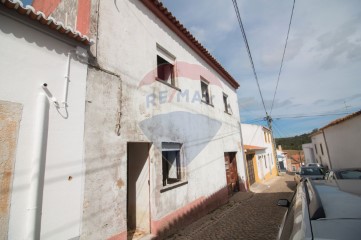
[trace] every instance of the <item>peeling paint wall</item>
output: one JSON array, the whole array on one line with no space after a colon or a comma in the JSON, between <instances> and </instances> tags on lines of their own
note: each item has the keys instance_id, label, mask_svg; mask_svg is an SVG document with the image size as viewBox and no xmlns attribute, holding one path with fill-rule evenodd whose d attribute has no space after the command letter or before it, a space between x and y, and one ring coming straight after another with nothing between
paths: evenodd
<instances>
[{"instance_id":1,"label":"peeling paint wall","mask_svg":"<svg viewBox=\"0 0 361 240\"><path fill-rule=\"evenodd\" d=\"M96 2L101 0L22 0L23 5L32 5L36 11L41 11L47 16L51 16L57 21L61 21L65 26L69 26L73 29L78 31L87 36L90 31L90 19L92 10L91 5L97 6Z\"/></svg>"},{"instance_id":2,"label":"peeling paint wall","mask_svg":"<svg viewBox=\"0 0 361 240\"><path fill-rule=\"evenodd\" d=\"M65 26L70 26L74 29L76 29L77 18L78 4L78 0L62 0L57 7L51 12L50 16L54 18L58 21L64 22Z\"/></svg>"},{"instance_id":3,"label":"peeling paint wall","mask_svg":"<svg viewBox=\"0 0 361 240\"><path fill-rule=\"evenodd\" d=\"M121 106L121 80L117 77L93 68L90 68L88 72L85 123L85 150L84 154L85 164L85 177L82 232L81 239L106 239L126 230L126 198L127 194L126 189L127 178L126 173L126 143L123 137L118 135L119 127L119 113Z\"/></svg>"},{"instance_id":4,"label":"peeling paint wall","mask_svg":"<svg viewBox=\"0 0 361 240\"><path fill-rule=\"evenodd\" d=\"M115 97L118 91L114 77L96 70L89 71L87 98L96 100L97 104L87 103L86 138L86 153L87 169L93 165L114 163L114 169L102 172L97 178L88 173L85 191L87 206L83 213L95 215L93 222L83 219L83 239L93 239L109 237L111 235L120 239L126 235L126 197L127 191L125 187L114 191L108 191L117 181L114 172L126 183L127 179L126 166L126 142L151 142L150 157L150 187L151 221L156 224L175 220L173 212L195 202L200 202L218 192L216 203L221 204L220 198L227 198L227 192L223 190L226 185L226 178L224 152L237 152L238 171L241 178L245 180L245 173L241 143L237 97L236 91L213 69L175 34L171 31L138 0L136 1L100 1L99 22L95 16L91 17L91 30L98 33L96 44L93 48L98 64L103 68L120 75L122 88L121 100L120 137L114 135L114 126L118 109ZM177 78L178 86L183 94L189 93L188 102L185 95L180 97L185 101L177 101L178 92L166 85L156 81L152 71L156 70L157 43L176 57L176 61L197 66L196 70L197 79L188 79L182 75ZM184 164L186 184L164 192L162 181L162 142L182 142L182 159ZM213 106L199 102L192 102L200 88L200 75L205 72L220 83L211 85L211 94L216 96L213 101ZM224 112L223 93L227 94L233 114L228 114ZM156 97L155 104L147 105L147 98L151 93ZM150 84L141 84L147 75L152 76ZM95 216L97 212L102 212L105 217ZM100 28L96 31L94 26L96 22ZM99 222L108 224L102 228ZM92 4L92 13L97 6ZM114 219L111 223L103 219Z\"/></svg>"},{"instance_id":5,"label":"peeling paint wall","mask_svg":"<svg viewBox=\"0 0 361 240\"><path fill-rule=\"evenodd\" d=\"M22 104L3 101L0 100L0 239L7 239L8 233L9 216L10 204L10 198L12 190L12 181L14 169L15 157L18 137L18 133L22 112Z\"/></svg>"}]
</instances>

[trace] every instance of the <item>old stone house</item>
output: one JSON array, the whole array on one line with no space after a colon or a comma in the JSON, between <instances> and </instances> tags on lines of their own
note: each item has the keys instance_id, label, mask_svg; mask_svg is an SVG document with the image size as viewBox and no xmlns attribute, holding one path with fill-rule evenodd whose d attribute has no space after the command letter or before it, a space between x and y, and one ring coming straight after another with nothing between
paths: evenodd
<instances>
[{"instance_id":1,"label":"old stone house","mask_svg":"<svg viewBox=\"0 0 361 240\"><path fill-rule=\"evenodd\" d=\"M32 228L34 239L123 239L146 234L165 236L226 202L230 190L244 190L246 178L236 91L240 85L162 4L153 0L106 1L74 0L28 1L6 0L7 10L2 3L2 11L16 11L29 17L28 12L34 12L36 20L41 24L46 23L54 31L66 35L27 40L8 30L3 30L1 36L11 36L22 44L25 52L29 49L29 44L39 51L38 55L25 55L31 65L21 69L31 73L31 79L23 72L17 81L26 79L31 86L23 88L16 96L35 98L35 92L45 92L46 102L33 104L27 99L17 101L13 89L20 88L21 82L13 86L9 78L17 68L2 69L1 82L10 85L0 91L0 100L21 103L16 107L9 107L16 111L14 137L18 134L17 145L13 150L13 175L9 200L10 218L7 232L10 239L23 239ZM27 158L31 151L33 131L34 126L43 126L40 145L47 146L46 153L38 155L45 180L38 182L38 198L40 209L37 218L28 220L30 214L26 204L31 184L31 165ZM43 106L50 111L43 123L30 116ZM12 63L22 63L24 55L12 53ZM72 38L70 46L62 46L63 39ZM88 49L90 40L81 34L87 34L96 42ZM29 114L21 113L22 105ZM69 51L74 55L69 62ZM35 225L30 229L27 222ZM30 89L34 89L34 94L29 94ZM25 2L33 6L25 6Z\"/></svg>"}]
</instances>

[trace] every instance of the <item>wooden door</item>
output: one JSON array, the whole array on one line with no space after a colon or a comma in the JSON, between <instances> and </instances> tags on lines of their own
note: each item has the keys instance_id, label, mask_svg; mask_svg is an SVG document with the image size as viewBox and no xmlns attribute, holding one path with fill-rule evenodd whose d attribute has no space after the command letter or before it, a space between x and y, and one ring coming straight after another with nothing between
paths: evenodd
<instances>
[{"instance_id":1,"label":"wooden door","mask_svg":"<svg viewBox=\"0 0 361 240\"><path fill-rule=\"evenodd\" d=\"M236 153L234 152L228 152L224 153L225 162L226 174L228 190L229 194L233 194L231 193L234 192L239 191L238 174L237 170Z\"/></svg>"},{"instance_id":2,"label":"wooden door","mask_svg":"<svg viewBox=\"0 0 361 240\"><path fill-rule=\"evenodd\" d=\"M253 161L254 154L248 154L246 155L247 161L248 175L250 183L251 186L254 182L255 184L255 174L254 170Z\"/></svg>"}]
</instances>

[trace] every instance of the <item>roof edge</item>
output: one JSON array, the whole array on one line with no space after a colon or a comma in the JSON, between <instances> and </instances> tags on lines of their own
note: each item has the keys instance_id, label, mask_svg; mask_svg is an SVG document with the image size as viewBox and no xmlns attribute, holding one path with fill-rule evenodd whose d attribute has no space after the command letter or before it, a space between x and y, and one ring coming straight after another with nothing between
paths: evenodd
<instances>
[{"instance_id":1,"label":"roof edge","mask_svg":"<svg viewBox=\"0 0 361 240\"><path fill-rule=\"evenodd\" d=\"M319 131L323 131L325 129L339 124L351 119L360 115L361 115L361 110L358 111L353 113L352 113L344 117L340 118L337 119L331 122L325 126L319 129Z\"/></svg>"},{"instance_id":2,"label":"roof edge","mask_svg":"<svg viewBox=\"0 0 361 240\"><path fill-rule=\"evenodd\" d=\"M0 0L0 3L9 9L13 10L21 15L27 16L30 20L35 21L40 23L51 30L59 33L65 36L83 44L88 46L93 44L94 40L91 39L87 36L78 31L73 29L69 26L65 26L62 22L56 20L52 17L47 17L44 13L40 11L36 11L31 5L25 5L19 0Z\"/></svg>"},{"instance_id":3,"label":"roof edge","mask_svg":"<svg viewBox=\"0 0 361 240\"><path fill-rule=\"evenodd\" d=\"M141 0L142 3L154 14L168 27L175 33L188 45L204 60L226 80L233 88L238 89L240 86L238 82L231 76L213 56L208 52L206 48L202 46L194 36L182 25L162 3L157 0Z\"/></svg>"}]
</instances>

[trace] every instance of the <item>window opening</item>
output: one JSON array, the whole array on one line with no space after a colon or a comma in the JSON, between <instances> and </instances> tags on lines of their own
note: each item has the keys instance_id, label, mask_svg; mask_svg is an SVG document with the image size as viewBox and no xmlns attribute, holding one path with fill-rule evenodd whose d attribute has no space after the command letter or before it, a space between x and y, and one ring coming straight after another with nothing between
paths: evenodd
<instances>
[{"instance_id":1,"label":"window opening","mask_svg":"<svg viewBox=\"0 0 361 240\"><path fill-rule=\"evenodd\" d=\"M171 143L165 142L167 143L162 143L162 166L163 182L163 186L164 186L178 182L182 180L181 161L180 151L181 149L181 144L179 143Z\"/></svg>"}]
</instances>

